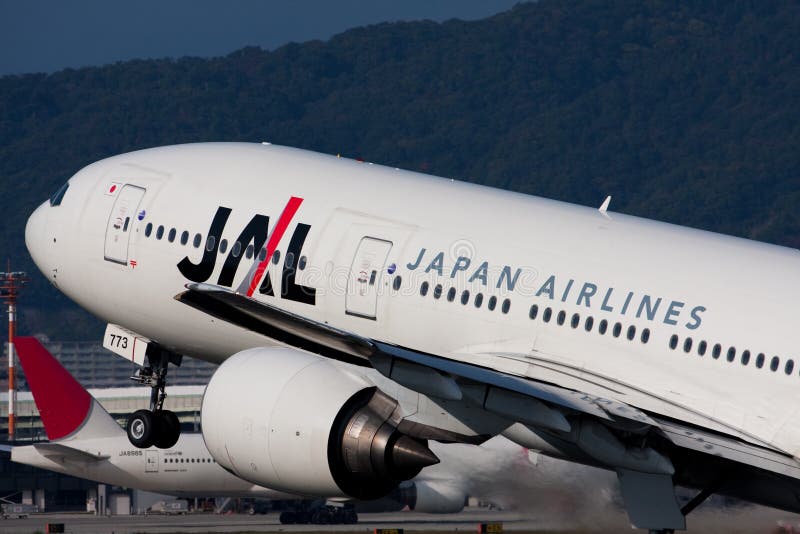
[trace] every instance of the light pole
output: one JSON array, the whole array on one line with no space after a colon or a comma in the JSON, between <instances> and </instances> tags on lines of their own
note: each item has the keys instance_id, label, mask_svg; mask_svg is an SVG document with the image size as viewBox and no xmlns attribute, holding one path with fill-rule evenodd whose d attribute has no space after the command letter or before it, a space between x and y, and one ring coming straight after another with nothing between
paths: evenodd
<instances>
[{"instance_id":1,"label":"light pole","mask_svg":"<svg viewBox=\"0 0 800 534\"><path fill-rule=\"evenodd\" d=\"M13 441L15 437L15 411L16 397L15 374L15 354L13 341L16 329L16 302L19 291L29 280L25 272L11 272L9 259L6 272L0 272L0 299L8 305L8 431L9 441Z\"/></svg>"}]
</instances>

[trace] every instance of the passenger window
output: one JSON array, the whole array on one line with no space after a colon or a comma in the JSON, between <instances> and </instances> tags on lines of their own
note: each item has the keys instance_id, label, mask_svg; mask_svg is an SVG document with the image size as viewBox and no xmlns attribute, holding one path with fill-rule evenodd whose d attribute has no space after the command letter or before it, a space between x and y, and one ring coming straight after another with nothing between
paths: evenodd
<instances>
[{"instance_id":1,"label":"passenger window","mask_svg":"<svg viewBox=\"0 0 800 534\"><path fill-rule=\"evenodd\" d=\"M779 367L780 363L779 357L775 356L771 359L770 366L770 370L774 372L777 371L778 367Z\"/></svg>"},{"instance_id":2,"label":"passenger window","mask_svg":"<svg viewBox=\"0 0 800 534\"><path fill-rule=\"evenodd\" d=\"M280 260L281 254L279 250L275 250L272 256L272 262L275 266L276 265L278 264Z\"/></svg>"},{"instance_id":3,"label":"passenger window","mask_svg":"<svg viewBox=\"0 0 800 534\"><path fill-rule=\"evenodd\" d=\"M617 322L614 326L613 329L612 334L615 338L619 337L621 333L622 327L621 323Z\"/></svg>"},{"instance_id":4,"label":"passenger window","mask_svg":"<svg viewBox=\"0 0 800 534\"><path fill-rule=\"evenodd\" d=\"M557 322L559 326L563 325L565 323L566 315L565 311L562 310L558 312L557 318Z\"/></svg>"},{"instance_id":5,"label":"passenger window","mask_svg":"<svg viewBox=\"0 0 800 534\"><path fill-rule=\"evenodd\" d=\"M442 289L443 289L441 284L437 284L434 289L433 295L434 299L438 299L440 298L442 293Z\"/></svg>"},{"instance_id":6,"label":"passenger window","mask_svg":"<svg viewBox=\"0 0 800 534\"><path fill-rule=\"evenodd\" d=\"M594 320L592 316L587 316L585 322L585 331L590 333L593 327Z\"/></svg>"},{"instance_id":7,"label":"passenger window","mask_svg":"<svg viewBox=\"0 0 800 534\"><path fill-rule=\"evenodd\" d=\"M168 236L168 238L167 238L170 243L174 242L177 234L177 232L175 228L171 228L169 231Z\"/></svg>"},{"instance_id":8,"label":"passenger window","mask_svg":"<svg viewBox=\"0 0 800 534\"><path fill-rule=\"evenodd\" d=\"M393 283L393 289L396 291L400 289L402 281L401 275L397 275L394 280ZM303 263L301 257L301 264Z\"/></svg>"},{"instance_id":9,"label":"passenger window","mask_svg":"<svg viewBox=\"0 0 800 534\"><path fill-rule=\"evenodd\" d=\"M503 314L507 314L509 312L510 308L510 299L504 299L501 310Z\"/></svg>"},{"instance_id":10,"label":"passenger window","mask_svg":"<svg viewBox=\"0 0 800 534\"><path fill-rule=\"evenodd\" d=\"M181 235L180 241L181 245L186 245L188 242L189 235L188 231L183 231Z\"/></svg>"},{"instance_id":11,"label":"passenger window","mask_svg":"<svg viewBox=\"0 0 800 534\"><path fill-rule=\"evenodd\" d=\"M201 246L202 240L201 234L197 233L194 237L193 244L194 248L198 248Z\"/></svg>"},{"instance_id":12,"label":"passenger window","mask_svg":"<svg viewBox=\"0 0 800 534\"><path fill-rule=\"evenodd\" d=\"M307 257L305 256L301 256L299 260L298 267L300 270L304 270L306 268L307 262Z\"/></svg>"},{"instance_id":13,"label":"passenger window","mask_svg":"<svg viewBox=\"0 0 800 534\"><path fill-rule=\"evenodd\" d=\"M426 281L421 284L420 291L420 295L422 296L426 296L429 290L429 283Z\"/></svg>"},{"instance_id":14,"label":"passenger window","mask_svg":"<svg viewBox=\"0 0 800 534\"><path fill-rule=\"evenodd\" d=\"M742 354L741 359L741 364L747 366L750 360L751 354L749 350L745 350Z\"/></svg>"},{"instance_id":15,"label":"passenger window","mask_svg":"<svg viewBox=\"0 0 800 534\"><path fill-rule=\"evenodd\" d=\"M543 321L548 324L551 319L552 315L552 310L549 306L544 310L543 315Z\"/></svg>"},{"instance_id":16,"label":"passenger window","mask_svg":"<svg viewBox=\"0 0 800 534\"><path fill-rule=\"evenodd\" d=\"M702 356L706 353L707 349L707 341L703 340L699 342L698 347L698 355Z\"/></svg>"},{"instance_id":17,"label":"passenger window","mask_svg":"<svg viewBox=\"0 0 800 534\"><path fill-rule=\"evenodd\" d=\"M759 353L756 358L755 364L758 369L763 368L765 361L765 356L763 353Z\"/></svg>"},{"instance_id":18,"label":"passenger window","mask_svg":"<svg viewBox=\"0 0 800 534\"><path fill-rule=\"evenodd\" d=\"M538 305L534 304L530 307L529 314L529 318L533 320L535 320L538 314Z\"/></svg>"},{"instance_id":19,"label":"passenger window","mask_svg":"<svg viewBox=\"0 0 800 534\"><path fill-rule=\"evenodd\" d=\"M464 305L468 304L470 296L470 292L467 290L462 291L461 300L462 305Z\"/></svg>"},{"instance_id":20,"label":"passenger window","mask_svg":"<svg viewBox=\"0 0 800 534\"><path fill-rule=\"evenodd\" d=\"M792 359L786 361L785 367L784 372L785 370L785 374L789 375L792 374L794 367L794 363Z\"/></svg>"},{"instance_id":21,"label":"passenger window","mask_svg":"<svg viewBox=\"0 0 800 534\"><path fill-rule=\"evenodd\" d=\"M677 334L673 334L670 339L669 345L670 349L674 349L673 350L677 347L679 339Z\"/></svg>"},{"instance_id":22,"label":"passenger window","mask_svg":"<svg viewBox=\"0 0 800 534\"><path fill-rule=\"evenodd\" d=\"M293 268L294 266L295 255L291 252L288 252L285 258L285 263L288 268ZM374 279L370 281L370 284L374 283ZM374 272L373 275L374 277Z\"/></svg>"},{"instance_id":23,"label":"passenger window","mask_svg":"<svg viewBox=\"0 0 800 534\"><path fill-rule=\"evenodd\" d=\"M147 223L145 230L145 237L150 237L151 234L153 229L153 224L151 223Z\"/></svg>"},{"instance_id":24,"label":"passenger window","mask_svg":"<svg viewBox=\"0 0 800 534\"><path fill-rule=\"evenodd\" d=\"M714 359L718 359L720 357L721 353L721 345L719 344L715 344L712 350L712 356Z\"/></svg>"},{"instance_id":25,"label":"passenger window","mask_svg":"<svg viewBox=\"0 0 800 534\"><path fill-rule=\"evenodd\" d=\"M684 342L683 349L685 353L687 353L691 352L692 344L693 342L691 337L687 337Z\"/></svg>"},{"instance_id":26,"label":"passenger window","mask_svg":"<svg viewBox=\"0 0 800 534\"><path fill-rule=\"evenodd\" d=\"M479 309L482 305L483 301L483 297L482 293L478 293L475 297L474 306Z\"/></svg>"},{"instance_id":27,"label":"passenger window","mask_svg":"<svg viewBox=\"0 0 800 534\"><path fill-rule=\"evenodd\" d=\"M246 259L252 259L254 252L254 248L253 244L249 244L246 249L245 254Z\"/></svg>"},{"instance_id":28,"label":"passenger window","mask_svg":"<svg viewBox=\"0 0 800 534\"><path fill-rule=\"evenodd\" d=\"M241 243L237 240L233 245L231 249L231 253L234 258L239 257L239 256L241 252Z\"/></svg>"},{"instance_id":29,"label":"passenger window","mask_svg":"<svg viewBox=\"0 0 800 534\"><path fill-rule=\"evenodd\" d=\"M636 333L636 327L632 325L628 327L627 334L627 339L632 341L635 337Z\"/></svg>"},{"instance_id":30,"label":"passenger window","mask_svg":"<svg viewBox=\"0 0 800 534\"><path fill-rule=\"evenodd\" d=\"M577 328L579 325L580 321L580 317L578 313L574 313L571 319L571 323L570 324L573 329Z\"/></svg>"},{"instance_id":31,"label":"passenger window","mask_svg":"<svg viewBox=\"0 0 800 534\"><path fill-rule=\"evenodd\" d=\"M453 302L455 300L456 292L456 288L452 287L448 290L447 299L449 302Z\"/></svg>"},{"instance_id":32,"label":"passenger window","mask_svg":"<svg viewBox=\"0 0 800 534\"><path fill-rule=\"evenodd\" d=\"M221 255L222 254L226 253L227 249L228 243L226 239L222 239L220 243L219 251ZM187 239L188 237L188 232L187 234Z\"/></svg>"},{"instance_id":33,"label":"passenger window","mask_svg":"<svg viewBox=\"0 0 800 534\"><path fill-rule=\"evenodd\" d=\"M262 248L260 251L259 256L259 260L262 262L266 260L266 248Z\"/></svg>"},{"instance_id":34,"label":"passenger window","mask_svg":"<svg viewBox=\"0 0 800 534\"><path fill-rule=\"evenodd\" d=\"M604 335L607 331L608 324L607 320L603 319L604 320L601 320L599 324L598 329L599 334Z\"/></svg>"},{"instance_id":35,"label":"passenger window","mask_svg":"<svg viewBox=\"0 0 800 534\"><path fill-rule=\"evenodd\" d=\"M157 230L156 233L156 238L157 240L161 240L163 238L164 232L164 226L162 225L160 225Z\"/></svg>"},{"instance_id":36,"label":"passenger window","mask_svg":"<svg viewBox=\"0 0 800 534\"><path fill-rule=\"evenodd\" d=\"M211 252L214 248L216 244L216 240L215 236L211 235L210 235L207 240L206 247L206 251Z\"/></svg>"},{"instance_id":37,"label":"passenger window","mask_svg":"<svg viewBox=\"0 0 800 534\"><path fill-rule=\"evenodd\" d=\"M497 301L497 297L493 295L489 299L487 306L488 309L492 311L496 308Z\"/></svg>"},{"instance_id":38,"label":"passenger window","mask_svg":"<svg viewBox=\"0 0 800 534\"><path fill-rule=\"evenodd\" d=\"M736 354L736 350L735 347L731 347L728 349L727 356L727 361L732 363L735 359Z\"/></svg>"},{"instance_id":39,"label":"passenger window","mask_svg":"<svg viewBox=\"0 0 800 534\"><path fill-rule=\"evenodd\" d=\"M644 344L648 343L648 342L650 338L650 331L648 328L644 328L641 334L641 342Z\"/></svg>"}]
</instances>

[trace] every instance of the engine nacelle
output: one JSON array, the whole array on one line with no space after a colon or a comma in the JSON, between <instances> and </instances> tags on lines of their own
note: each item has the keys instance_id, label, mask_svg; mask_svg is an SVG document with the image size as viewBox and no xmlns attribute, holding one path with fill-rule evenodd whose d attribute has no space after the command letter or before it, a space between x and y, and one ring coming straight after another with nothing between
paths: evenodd
<instances>
[{"instance_id":1,"label":"engine nacelle","mask_svg":"<svg viewBox=\"0 0 800 534\"><path fill-rule=\"evenodd\" d=\"M398 488L398 500L415 512L444 514L449 513L458 513L464 508L467 497L465 490L456 484L436 480L426 481L405 482Z\"/></svg>"},{"instance_id":2,"label":"engine nacelle","mask_svg":"<svg viewBox=\"0 0 800 534\"><path fill-rule=\"evenodd\" d=\"M260 348L243 351L226 360L214 374L205 392L201 415L205 443L215 460L237 476L262 486L294 493L327 497L346 496L361 499L379 498L387 494L400 482L415 477L423 467L439 462L424 442L400 433L391 419L398 403L349 368L319 356L288 348Z\"/></svg>"}]
</instances>

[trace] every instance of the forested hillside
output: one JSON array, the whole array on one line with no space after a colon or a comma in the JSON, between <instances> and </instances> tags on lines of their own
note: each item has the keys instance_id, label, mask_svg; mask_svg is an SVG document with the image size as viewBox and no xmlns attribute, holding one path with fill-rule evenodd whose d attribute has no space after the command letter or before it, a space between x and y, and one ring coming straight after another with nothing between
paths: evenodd
<instances>
[{"instance_id":1,"label":"forested hillside","mask_svg":"<svg viewBox=\"0 0 800 534\"><path fill-rule=\"evenodd\" d=\"M383 24L349 31L327 41L288 45L272 52L250 47L220 58L134 61L43 75L0 77L0 206L5 219L0 231L0 253L37 276L24 301L26 328L60 337L86 337L98 327L70 305L45 283L28 259L22 242L26 215L68 177L85 164L113 154L156 145L213 140L271 141L596 206L609 194L614 195L613 210L800 247L800 4L788 1L699 1L695 2L546 0L527 4L485 20Z\"/></svg>"}]
</instances>

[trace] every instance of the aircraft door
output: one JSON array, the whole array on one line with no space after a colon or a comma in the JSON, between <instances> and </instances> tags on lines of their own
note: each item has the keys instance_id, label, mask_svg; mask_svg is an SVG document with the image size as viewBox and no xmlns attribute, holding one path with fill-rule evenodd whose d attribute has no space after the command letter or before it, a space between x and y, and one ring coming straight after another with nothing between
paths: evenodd
<instances>
[{"instance_id":1,"label":"aircraft door","mask_svg":"<svg viewBox=\"0 0 800 534\"><path fill-rule=\"evenodd\" d=\"M388 256L392 246L392 242L370 237L362 237L354 257L348 281L346 300L346 314L353 315L374 320L376 319L378 290Z\"/></svg>"},{"instance_id":2,"label":"aircraft door","mask_svg":"<svg viewBox=\"0 0 800 534\"><path fill-rule=\"evenodd\" d=\"M127 265L128 261L128 250L130 238L139 205L145 193L145 189L134 185L126 184L120 189L111 212L107 225L105 241L105 260Z\"/></svg>"},{"instance_id":3,"label":"aircraft door","mask_svg":"<svg viewBox=\"0 0 800 534\"><path fill-rule=\"evenodd\" d=\"M157 450L145 450L145 472L148 473L155 472L159 472L159 455Z\"/></svg>"}]
</instances>

